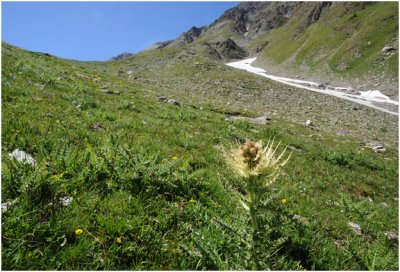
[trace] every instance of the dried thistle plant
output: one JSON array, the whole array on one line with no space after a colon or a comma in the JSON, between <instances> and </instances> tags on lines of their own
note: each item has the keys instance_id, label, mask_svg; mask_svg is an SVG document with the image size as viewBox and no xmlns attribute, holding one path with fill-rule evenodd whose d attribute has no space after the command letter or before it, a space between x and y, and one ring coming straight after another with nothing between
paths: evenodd
<instances>
[{"instance_id":1,"label":"dried thistle plant","mask_svg":"<svg viewBox=\"0 0 400 272\"><path fill-rule=\"evenodd\" d=\"M273 182L279 174L279 169L286 164L290 157L289 155L283 162L282 158L287 148L278 156L276 156L276 152L280 144L274 149L273 145L274 141L269 140L264 148L262 142L248 141L237 149L233 149L225 153L225 158L228 165L230 165L233 170L240 175L246 178L253 176L272 175L276 175L275 179L267 181L269 184Z\"/></svg>"},{"instance_id":2,"label":"dried thistle plant","mask_svg":"<svg viewBox=\"0 0 400 272\"><path fill-rule=\"evenodd\" d=\"M252 241L253 259L256 269L260 269L258 256L256 247L257 245L257 241L260 230L259 221L257 217L257 208L263 195L266 193L269 186L276 181L281 172L281 168L287 163L290 158L290 155L284 158L286 148L277 156L277 150L280 144L278 144L274 149L274 141L270 139L264 147L261 141L256 142L248 140L238 148L233 148L224 152L226 162L236 174L244 177L246 184L246 198L241 202L244 208L249 211L253 234L252 237Z\"/></svg>"}]
</instances>

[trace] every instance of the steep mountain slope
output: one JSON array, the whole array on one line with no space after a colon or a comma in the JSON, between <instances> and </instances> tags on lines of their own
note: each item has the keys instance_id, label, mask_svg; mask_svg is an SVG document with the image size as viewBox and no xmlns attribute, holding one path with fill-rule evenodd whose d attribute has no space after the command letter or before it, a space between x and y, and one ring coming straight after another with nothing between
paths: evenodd
<instances>
[{"instance_id":1,"label":"steep mountain slope","mask_svg":"<svg viewBox=\"0 0 400 272\"><path fill-rule=\"evenodd\" d=\"M280 84L267 79L228 67L219 61L203 56L195 48L174 46L156 50L145 51L124 60L105 63L90 63L84 64L92 69L118 76L126 81L143 84L151 89L157 86L156 91L158 95L171 94L185 103L198 105L199 103L211 106L222 111L233 111L240 112L245 115L258 116L268 113L293 123L302 124L308 119L313 120L321 129L330 134L335 134L342 130L347 131L352 135L365 141L370 141L375 138L397 146L397 137L398 117L388 114L348 101Z\"/></svg>"},{"instance_id":2,"label":"steep mountain slope","mask_svg":"<svg viewBox=\"0 0 400 272\"><path fill-rule=\"evenodd\" d=\"M347 83L352 85L355 89L366 90L378 89L393 98L398 99L398 3L382 3L334 3L326 12L322 13L318 21L305 28L295 20L290 22L280 29L276 29L260 41L270 40L269 44L261 51L258 63L267 67L272 71L283 74L291 74L314 79L318 78L337 83ZM386 52L385 48L392 48Z\"/></svg>"},{"instance_id":3,"label":"steep mountain slope","mask_svg":"<svg viewBox=\"0 0 400 272\"><path fill-rule=\"evenodd\" d=\"M166 45L167 47L180 46L190 47L205 56L224 61L252 56L258 57L255 64L276 75L291 77L301 77L319 82L328 81L336 85L349 85L355 89L364 91L377 89L394 99L398 99L398 2L244 2L226 12L211 25L198 28L194 27L173 41ZM220 54L225 51L229 53Z\"/></svg>"}]
</instances>

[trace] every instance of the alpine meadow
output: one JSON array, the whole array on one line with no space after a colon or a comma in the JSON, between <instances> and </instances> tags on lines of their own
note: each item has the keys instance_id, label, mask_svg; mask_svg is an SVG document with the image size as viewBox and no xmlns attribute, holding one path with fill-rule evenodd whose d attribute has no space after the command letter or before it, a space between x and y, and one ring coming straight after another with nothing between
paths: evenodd
<instances>
[{"instance_id":1,"label":"alpine meadow","mask_svg":"<svg viewBox=\"0 0 400 272\"><path fill-rule=\"evenodd\" d=\"M48 53L29 51L2 41L1 82L1 204L1 265L3 270L392 270L399 271L398 232L399 228L398 87L398 2L242 2L206 26L195 26L173 40L159 42L137 53L124 53L105 61L80 61L61 58Z\"/></svg>"}]
</instances>

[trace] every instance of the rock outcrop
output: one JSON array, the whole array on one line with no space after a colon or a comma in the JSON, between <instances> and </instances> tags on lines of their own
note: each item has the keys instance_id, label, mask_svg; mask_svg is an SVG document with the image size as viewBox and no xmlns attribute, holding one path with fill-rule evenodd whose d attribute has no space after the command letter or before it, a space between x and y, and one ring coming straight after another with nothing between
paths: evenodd
<instances>
[{"instance_id":1,"label":"rock outcrop","mask_svg":"<svg viewBox=\"0 0 400 272\"><path fill-rule=\"evenodd\" d=\"M132 53L125 52L123 53L122 53L118 55L111 58L111 60L122 60L127 58L133 55Z\"/></svg>"}]
</instances>

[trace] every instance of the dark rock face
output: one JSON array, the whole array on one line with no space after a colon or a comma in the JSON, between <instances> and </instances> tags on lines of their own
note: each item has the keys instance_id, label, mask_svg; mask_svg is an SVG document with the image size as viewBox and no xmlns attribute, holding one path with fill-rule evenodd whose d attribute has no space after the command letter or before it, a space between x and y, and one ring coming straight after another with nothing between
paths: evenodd
<instances>
[{"instance_id":1,"label":"dark rock face","mask_svg":"<svg viewBox=\"0 0 400 272\"><path fill-rule=\"evenodd\" d=\"M242 59L248 56L248 54L244 49L239 46L231 39L227 39L225 40L220 42L212 43L204 43L203 46L205 47L205 51L207 52L208 57L218 60L227 60Z\"/></svg>"},{"instance_id":2,"label":"dark rock face","mask_svg":"<svg viewBox=\"0 0 400 272\"><path fill-rule=\"evenodd\" d=\"M328 8L332 5L332 2L319 2L321 3L316 3L316 6L312 10L308 16L307 19L308 25L312 25L311 24L316 22L320 17L322 13L323 9Z\"/></svg>"},{"instance_id":3,"label":"dark rock face","mask_svg":"<svg viewBox=\"0 0 400 272\"><path fill-rule=\"evenodd\" d=\"M251 39L256 37L261 34L272 29L280 26L287 22L290 15L293 9L298 3L294 2L244 2L227 11L217 20L211 25L215 25L228 20L234 21L233 31L241 34Z\"/></svg>"},{"instance_id":4,"label":"dark rock face","mask_svg":"<svg viewBox=\"0 0 400 272\"><path fill-rule=\"evenodd\" d=\"M292 11L296 3L290 2L274 2L263 10L255 14L250 18L247 37L254 38L272 29L277 28L281 26L287 22Z\"/></svg>"},{"instance_id":5,"label":"dark rock face","mask_svg":"<svg viewBox=\"0 0 400 272\"><path fill-rule=\"evenodd\" d=\"M111 58L111 60L120 60L125 59L133 55L134 54L130 53L125 52L125 53L120 54Z\"/></svg>"},{"instance_id":6,"label":"dark rock face","mask_svg":"<svg viewBox=\"0 0 400 272\"><path fill-rule=\"evenodd\" d=\"M228 39L224 41L216 44L218 49L220 50L220 54L223 60L224 59L242 59L248 56L248 55L245 50L240 47L231 39Z\"/></svg>"},{"instance_id":7,"label":"dark rock face","mask_svg":"<svg viewBox=\"0 0 400 272\"><path fill-rule=\"evenodd\" d=\"M190 43L194 41L197 37L199 37L202 32L202 30L205 28L198 28L194 26L190 29L190 30L183 34L183 39L186 43Z\"/></svg>"},{"instance_id":8,"label":"dark rock face","mask_svg":"<svg viewBox=\"0 0 400 272\"><path fill-rule=\"evenodd\" d=\"M182 34L176 39L169 43L166 47L175 46L175 45L182 46L189 44L196 40L203 32L205 28L206 27L200 27L200 28L193 26L191 29L186 32L185 32Z\"/></svg>"},{"instance_id":9,"label":"dark rock face","mask_svg":"<svg viewBox=\"0 0 400 272\"><path fill-rule=\"evenodd\" d=\"M243 2L237 6L228 10L217 20L212 24L214 25L222 22L228 20L234 21L234 31L243 34L248 31L248 26L251 22L253 17L262 10L271 4L271 2Z\"/></svg>"}]
</instances>

